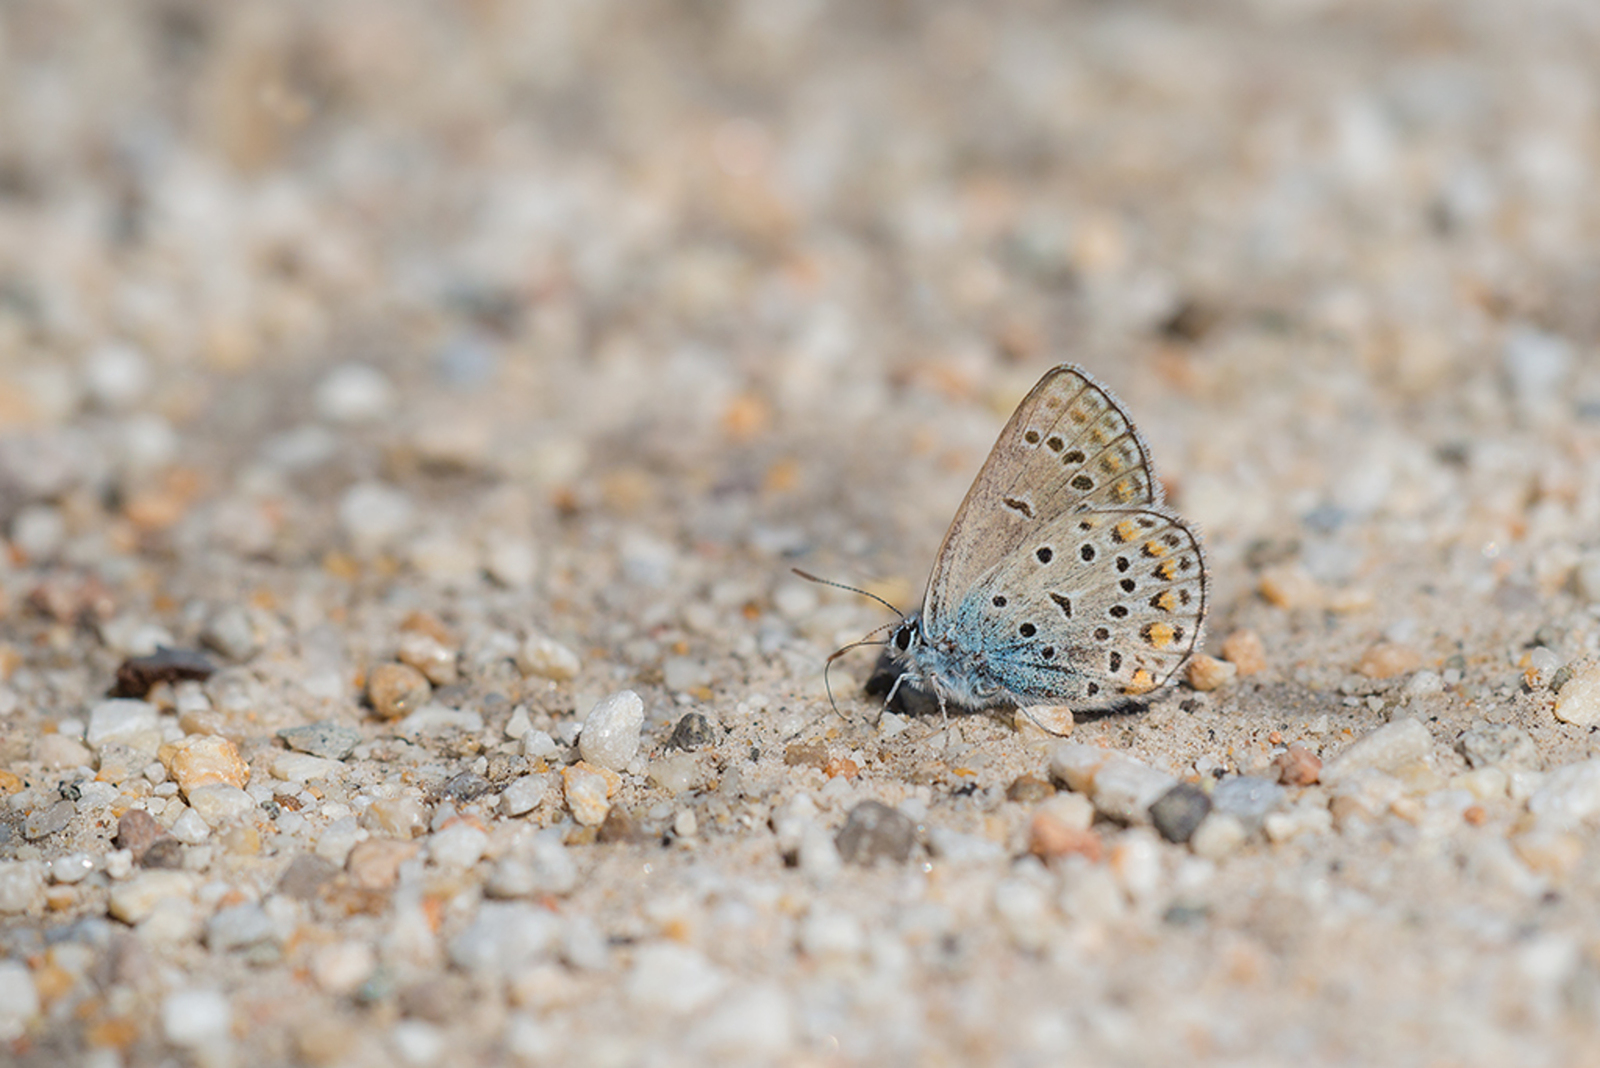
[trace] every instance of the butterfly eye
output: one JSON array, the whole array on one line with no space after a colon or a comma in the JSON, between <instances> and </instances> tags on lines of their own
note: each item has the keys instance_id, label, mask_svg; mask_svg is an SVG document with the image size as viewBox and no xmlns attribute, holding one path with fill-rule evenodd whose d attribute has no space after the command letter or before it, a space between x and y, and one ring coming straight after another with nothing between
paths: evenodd
<instances>
[{"instance_id":1,"label":"butterfly eye","mask_svg":"<svg viewBox=\"0 0 1600 1068\"><path fill-rule=\"evenodd\" d=\"M896 632L894 640L896 647L901 651L907 651L911 642L911 631L909 627L903 627Z\"/></svg>"}]
</instances>

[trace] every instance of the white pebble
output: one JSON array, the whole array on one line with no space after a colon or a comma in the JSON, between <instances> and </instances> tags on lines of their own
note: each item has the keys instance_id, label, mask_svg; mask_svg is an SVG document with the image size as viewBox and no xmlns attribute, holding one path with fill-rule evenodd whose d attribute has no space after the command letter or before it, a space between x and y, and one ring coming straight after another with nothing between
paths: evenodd
<instances>
[{"instance_id":1,"label":"white pebble","mask_svg":"<svg viewBox=\"0 0 1600 1068\"><path fill-rule=\"evenodd\" d=\"M343 996L354 993L376 970L376 958L371 946L363 942L347 941L334 943L320 947L311 955L310 968L312 978L325 993L335 996Z\"/></svg>"},{"instance_id":2,"label":"white pebble","mask_svg":"<svg viewBox=\"0 0 1600 1068\"><path fill-rule=\"evenodd\" d=\"M1288 810L1270 813L1264 819L1263 828L1268 838L1275 843L1282 842L1303 834L1322 834L1332 830L1333 821L1331 812L1325 805L1313 803L1303 803Z\"/></svg>"},{"instance_id":3,"label":"white pebble","mask_svg":"<svg viewBox=\"0 0 1600 1068\"><path fill-rule=\"evenodd\" d=\"M1442 692L1444 687L1443 681L1439 674L1430 670L1424 669L1415 672L1407 681L1405 685L1405 691L1409 694L1415 696L1429 695Z\"/></svg>"},{"instance_id":4,"label":"white pebble","mask_svg":"<svg viewBox=\"0 0 1600 1068\"><path fill-rule=\"evenodd\" d=\"M43 887L43 867L36 861L0 861L0 915L26 912L41 899Z\"/></svg>"},{"instance_id":5,"label":"white pebble","mask_svg":"<svg viewBox=\"0 0 1600 1068\"><path fill-rule=\"evenodd\" d=\"M282 752L274 757L270 769L272 777L288 782L301 783L338 776L344 769L344 765L339 761L296 752Z\"/></svg>"},{"instance_id":6,"label":"white pebble","mask_svg":"<svg viewBox=\"0 0 1600 1068\"><path fill-rule=\"evenodd\" d=\"M1590 727L1600 724L1600 661L1595 661L1573 674L1562 686L1557 696L1554 713L1558 720L1579 726Z\"/></svg>"},{"instance_id":7,"label":"white pebble","mask_svg":"<svg viewBox=\"0 0 1600 1068\"><path fill-rule=\"evenodd\" d=\"M793 1012L787 997L775 983L758 983L733 993L714 1009L696 1032L697 1044L730 1063L766 1062L770 1059L779 1059L791 1050L795 1035Z\"/></svg>"},{"instance_id":8,"label":"white pebble","mask_svg":"<svg viewBox=\"0 0 1600 1068\"><path fill-rule=\"evenodd\" d=\"M1125 823L1142 823L1150 821L1149 807L1177 783L1174 777L1125 758L1117 758L1108 761L1096 771L1093 781L1092 799L1095 806L1102 814Z\"/></svg>"},{"instance_id":9,"label":"white pebble","mask_svg":"<svg viewBox=\"0 0 1600 1068\"><path fill-rule=\"evenodd\" d=\"M481 858L488 845L488 836L484 830L462 821L433 834L429 842L429 858L440 867L459 870L472 866Z\"/></svg>"},{"instance_id":10,"label":"white pebble","mask_svg":"<svg viewBox=\"0 0 1600 1068\"><path fill-rule=\"evenodd\" d=\"M518 705L514 710L504 729L505 736L511 740L521 740L532 728L530 718L526 706Z\"/></svg>"},{"instance_id":11,"label":"white pebble","mask_svg":"<svg viewBox=\"0 0 1600 1068\"><path fill-rule=\"evenodd\" d=\"M1600 759L1592 759L1559 768L1549 773L1527 802L1529 811L1537 817L1541 825L1559 829L1576 829L1600 813Z\"/></svg>"},{"instance_id":12,"label":"white pebble","mask_svg":"<svg viewBox=\"0 0 1600 1068\"><path fill-rule=\"evenodd\" d=\"M82 880L94 870L94 862L92 857L85 853L74 853L54 858L49 864L51 881L60 884L74 884Z\"/></svg>"},{"instance_id":13,"label":"white pebble","mask_svg":"<svg viewBox=\"0 0 1600 1068\"><path fill-rule=\"evenodd\" d=\"M547 792L548 784L546 778L540 775L527 775L517 779L506 788L501 797L501 806L506 815L515 817L523 815L538 806Z\"/></svg>"},{"instance_id":14,"label":"white pebble","mask_svg":"<svg viewBox=\"0 0 1600 1068\"><path fill-rule=\"evenodd\" d=\"M30 972L26 965L18 960L0 960L0 1043L10 1043L23 1035L29 1022L39 1014L41 1006L37 991Z\"/></svg>"},{"instance_id":15,"label":"white pebble","mask_svg":"<svg viewBox=\"0 0 1600 1068\"><path fill-rule=\"evenodd\" d=\"M681 838L691 838L695 836L698 830L698 820L692 809L683 809L678 812L674 819L673 826L674 833Z\"/></svg>"},{"instance_id":16,"label":"white pebble","mask_svg":"<svg viewBox=\"0 0 1600 1068\"><path fill-rule=\"evenodd\" d=\"M100 407L110 410L122 410L131 406L143 397L149 386L151 374L147 359L138 349L123 343L110 343L95 349L85 360L82 371L83 383L89 398Z\"/></svg>"},{"instance_id":17,"label":"white pebble","mask_svg":"<svg viewBox=\"0 0 1600 1068\"><path fill-rule=\"evenodd\" d=\"M522 736L523 750L523 755L530 759L540 759L548 757L556 752L557 746L551 735L542 730L530 730Z\"/></svg>"},{"instance_id":18,"label":"white pebble","mask_svg":"<svg viewBox=\"0 0 1600 1068\"><path fill-rule=\"evenodd\" d=\"M113 888L109 900L109 911L112 916L129 924L138 924L150 917L163 901L174 900L187 907L195 886L195 876L187 872L165 870L143 871L136 877Z\"/></svg>"},{"instance_id":19,"label":"white pebble","mask_svg":"<svg viewBox=\"0 0 1600 1068\"><path fill-rule=\"evenodd\" d=\"M486 539L484 549L484 566L491 578L502 585L514 589L521 589L531 585L538 574L538 554L534 543L529 539L512 536L493 536Z\"/></svg>"},{"instance_id":20,"label":"white pebble","mask_svg":"<svg viewBox=\"0 0 1600 1068\"><path fill-rule=\"evenodd\" d=\"M727 977L698 951L670 942L647 943L636 948L633 968L626 981L626 994L636 1006L680 1015L689 1013L708 1004L724 990L727 984Z\"/></svg>"},{"instance_id":21,"label":"white pebble","mask_svg":"<svg viewBox=\"0 0 1600 1068\"><path fill-rule=\"evenodd\" d=\"M1190 841L1191 848L1196 855L1213 860L1219 860L1236 850L1246 839L1247 833L1243 825L1236 817L1227 814L1212 813L1201 822Z\"/></svg>"},{"instance_id":22,"label":"white pebble","mask_svg":"<svg viewBox=\"0 0 1600 1068\"><path fill-rule=\"evenodd\" d=\"M1092 793L1095 774L1113 755L1103 748L1079 743L1061 743L1052 752L1050 769L1053 776L1066 784L1070 790L1082 793Z\"/></svg>"},{"instance_id":23,"label":"white pebble","mask_svg":"<svg viewBox=\"0 0 1600 1068\"><path fill-rule=\"evenodd\" d=\"M376 421L387 417L394 407L395 390L388 377L376 369L366 365L350 363L335 367L316 387L313 402L318 415L331 422L350 424Z\"/></svg>"},{"instance_id":24,"label":"white pebble","mask_svg":"<svg viewBox=\"0 0 1600 1068\"><path fill-rule=\"evenodd\" d=\"M257 802L241 788L225 783L217 782L194 787L185 793L190 808L212 828L238 818L256 810Z\"/></svg>"},{"instance_id":25,"label":"white pebble","mask_svg":"<svg viewBox=\"0 0 1600 1068\"><path fill-rule=\"evenodd\" d=\"M415 507L409 495L399 489L382 483L369 481L356 484L346 491L339 504L339 518L342 527L356 549L363 553L375 553L390 546L409 530L414 519Z\"/></svg>"},{"instance_id":26,"label":"white pebble","mask_svg":"<svg viewBox=\"0 0 1600 1068\"><path fill-rule=\"evenodd\" d=\"M28 559L41 562L53 559L59 551L66 535L65 521L59 509L49 505L35 504L22 508L12 520L10 534L12 545L23 553Z\"/></svg>"},{"instance_id":27,"label":"white pebble","mask_svg":"<svg viewBox=\"0 0 1600 1068\"><path fill-rule=\"evenodd\" d=\"M558 681L566 681L575 677L581 669L581 661L577 654L566 646L544 635L535 633L525 639L517 654L517 662L520 670L526 675L536 675Z\"/></svg>"},{"instance_id":28,"label":"white pebble","mask_svg":"<svg viewBox=\"0 0 1600 1068\"><path fill-rule=\"evenodd\" d=\"M638 694L630 690L623 690L603 698L587 715L579 742L580 753L586 762L617 771L625 770L638 751L644 716L644 705Z\"/></svg>"},{"instance_id":29,"label":"white pebble","mask_svg":"<svg viewBox=\"0 0 1600 1068\"><path fill-rule=\"evenodd\" d=\"M209 836L210 830L205 821L191 808L186 808L182 815L174 822L169 829L173 836L181 842L190 845L198 845Z\"/></svg>"},{"instance_id":30,"label":"white pebble","mask_svg":"<svg viewBox=\"0 0 1600 1068\"><path fill-rule=\"evenodd\" d=\"M413 1068L425 1068L440 1061L448 1047L445 1033L434 1025L421 1020L405 1019L391 1026L390 1037L400 1060Z\"/></svg>"},{"instance_id":31,"label":"white pebble","mask_svg":"<svg viewBox=\"0 0 1600 1068\"><path fill-rule=\"evenodd\" d=\"M1321 774L1321 782L1331 786L1341 779L1366 769L1390 771L1422 758L1431 751L1433 740L1426 726L1418 719L1404 719L1391 722L1359 738L1325 765Z\"/></svg>"},{"instance_id":32,"label":"white pebble","mask_svg":"<svg viewBox=\"0 0 1600 1068\"><path fill-rule=\"evenodd\" d=\"M86 739L91 748L98 749L108 743L125 740L146 732L159 731L159 712L154 705L135 699L112 699L100 702L91 709Z\"/></svg>"}]
</instances>

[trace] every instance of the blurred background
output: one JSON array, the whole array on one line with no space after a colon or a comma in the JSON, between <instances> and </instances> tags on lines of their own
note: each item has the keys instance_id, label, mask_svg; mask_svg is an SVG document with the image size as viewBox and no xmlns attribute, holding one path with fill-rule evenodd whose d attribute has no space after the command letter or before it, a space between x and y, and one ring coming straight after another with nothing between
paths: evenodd
<instances>
[{"instance_id":1,"label":"blurred background","mask_svg":"<svg viewBox=\"0 0 1600 1068\"><path fill-rule=\"evenodd\" d=\"M1207 529L1218 574L1299 551L1314 580L1338 586L1374 569L1350 522L1376 517L1397 525L1370 534L1387 547L1427 541L1463 579L1505 580L1507 547L1529 546L1517 575L1561 587L1594 537L1600 203L1592 194L1600 150L1599 11L1591 4L1237 0L1200 6L1170 3L511 2L125 3L13 0L0 15L0 511L15 563L179 548L273 561L387 555L449 582L484 573L520 585L542 570L547 541L616 545L624 580L648 578L678 552L803 559L912 601L947 519L1010 407L1049 364L1079 360L1123 393L1179 505Z\"/></svg>"}]
</instances>

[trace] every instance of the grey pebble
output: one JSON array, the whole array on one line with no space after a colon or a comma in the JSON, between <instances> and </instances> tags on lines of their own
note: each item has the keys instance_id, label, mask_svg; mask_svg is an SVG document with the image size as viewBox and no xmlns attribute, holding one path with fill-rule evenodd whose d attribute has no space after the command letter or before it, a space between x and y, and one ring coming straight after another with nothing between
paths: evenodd
<instances>
[{"instance_id":1,"label":"grey pebble","mask_svg":"<svg viewBox=\"0 0 1600 1068\"><path fill-rule=\"evenodd\" d=\"M362 740L361 734L354 729L330 720L326 720L307 725L280 730L276 735L294 750L327 759L344 760Z\"/></svg>"},{"instance_id":2,"label":"grey pebble","mask_svg":"<svg viewBox=\"0 0 1600 1068\"><path fill-rule=\"evenodd\" d=\"M448 779L440 788L441 797L463 802L471 801L493 791L495 786L486 779L472 772L462 772Z\"/></svg>"},{"instance_id":3,"label":"grey pebble","mask_svg":"<svg viewBox=\"0 0 1600 1068\"><path fill-rule=\"evenodd\" d=\"M869 865L880 859L902 862L909 858L916 839L916 824L906 815L883 803L869 800L860 803L851 810L844 825L834 841L840 855L846 862Z\"/></svg>"},{"instance_id":4,"label":"grey pebble","mask_svg":"<svg viewBox=\"0 0 1600 1068\"><path fill-rule=\"evenodd\" d=\"M241 662L251 659L261 649L261 643L249 615L242 606L231 605L222 609L210 619L200 635L201 640L204 644L234 661Z\"/></svg>"},{"instance_id":5,"label":"grey pebble","mask_svg":"<svg viewBox=\"0 0 1600 1068\"><path fill-rule=\"evenodd\" d=\"M1286 798L1286 791L1282 786L1268 779L1250 776L1236 776L1219 782L1211 794L1211 807L1216 812L1233 816L1247 828L1253 830L1260 826L1266 815L1283 804Z\"/></svg>"},{"instance_id":6,"label":"grey pebble","mask_svg":"<svg viewBox=\"0 0 1600 1068\"><path fill-rule=\"evenodd\" d=\"M1525 729L1511 724L1481 724L1464 732L1457 744L1459 750L1473 768L1499 766L1508 770L1536 770L1539 766L1539 755L1534 741Z\"/></svg>"},{"instance_id":7,"label":"grey pebble","mask_svg":"<svg viewBox=\"0 0 1600 1068\"><path fill-rule=\"evenodd\" d=\"M279 879L278 891L291 898L303 901L314 901L320 894L322 887L338 873L338 867L330 861L318 855L306 853L296 856Z\"/></svg>"},{"instance_id":8,"label":"grey pebble","mask_svg":"<svg viewBox=\"0 0 1600 1068\"><path fill-rule=\"evenodd\" d=\"M36 840L46 837L63 829L69 824L76 810L72 800L60 800L49 806L37 809L30 813L25 820L23 831L25 837L30 840Z\"/></svg>"},{"instance_id":9,"label":"grey pebble","mask_svg":"<svg viewBox=\"0 0 1600 1068\"><path fill-rule=\"evenodd\" d=\"M1177 844L1187 843L1195 830L1212 808L1212 799L1195 784L1180 782L1154 802L1149 809L1151 819L1156 829L1167 841Z\"/></svg>"},{"instance_id":10,"label":"grey pebble","mask_svg":"<svg viewBox=\"0 0 1600 1068\"><path fill-rule=\"evenodd\" d=\"M245 949L276 939L276 928L264 910L258 904L241 904L219 910L206 924L206 944L213 952L226 952L239 949Z\"/></svg>"},{"instance_id":11,"label":"grey pebble","mask_svg":"<svg viewBox=\"0 0 1600 1068\"><path fill-rule=\"evenodd\" d=\"M713 729L707 717L697 712L691 712L686 714L677 722L667 743L666 748L690 751L702 748L713 743L714 739Z\"/></svg>"},{"instance_id":12,"label":"grey pebble","mask_svg":"<svg viewBox=\"0 0 1600 1068\"><path fill-rule=\"evenodd\" d=\"M174 837L164 835L153 842L137 856L137 861L141 868L152 869L180 870L183 866L184 852L182 843Z\"/></svg>"}]
</instances>

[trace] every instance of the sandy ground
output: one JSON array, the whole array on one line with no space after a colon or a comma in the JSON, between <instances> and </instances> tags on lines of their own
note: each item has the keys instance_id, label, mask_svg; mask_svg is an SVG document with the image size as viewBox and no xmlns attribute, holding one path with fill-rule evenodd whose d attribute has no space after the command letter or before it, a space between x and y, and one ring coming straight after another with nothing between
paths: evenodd
<instances>
[{"instance_id":1,"label":"sandy ground","mask_svg":"<svg viewBox=\"0 0 1600 1068\"><path fill-rule=\"evenodd\" d=\"M1591 732L1600 721L1600 75L1600 20L1589 2L882 3L130 3L16 0L0 9L0 1057L21 1066L913 1064L1564 1065L1591 1062L1600 1025L1600 771ZM1114 387L1145 434L1174 506L1205 532L1212 613L1194 674L1132 711L1055 722L1065 741L1011 715L879 715L869 650L822 664L892 616L871 601L794 578L796 565L915 608L945 526L1011 408L1047 367L1075 360Z\"/></svg>"}]
</instances>

